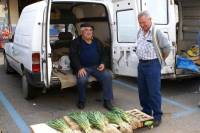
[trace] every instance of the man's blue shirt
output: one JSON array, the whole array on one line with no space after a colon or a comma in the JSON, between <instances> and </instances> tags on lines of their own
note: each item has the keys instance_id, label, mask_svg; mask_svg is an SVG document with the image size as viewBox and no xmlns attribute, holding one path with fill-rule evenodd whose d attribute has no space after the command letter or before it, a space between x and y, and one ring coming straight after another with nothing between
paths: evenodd
<instances>
[{"instance_id":1,"label":"man's blue shirt","mask_svg":"<svg viewBox=\"0 0 200 133\"><path fill-rule=\"evenodd\" d=\"M99 65L100 61L100 57L97 47L97 42L93 40L91 44L87 44L83 39L81 39L80 48L80 60L81 66L86 67L95 66Z\"/></svg>"}]
</instances>

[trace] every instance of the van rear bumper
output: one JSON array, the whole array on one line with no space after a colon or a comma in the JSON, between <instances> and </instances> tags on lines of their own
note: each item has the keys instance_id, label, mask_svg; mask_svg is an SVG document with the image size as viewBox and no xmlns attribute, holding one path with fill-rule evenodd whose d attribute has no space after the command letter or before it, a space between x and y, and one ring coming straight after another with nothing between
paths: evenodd
<instances>
[{"instance_id":1,"label":"van rear bumper","mask_svg":"<svg viewBox=\"0 0 200 133\"><path fill-rule=\"evenodd\" d=\"M40 73L26 72L26 75L29 82L32 86L39 88L43 88L44 86L44 82L41 81L41 74Z\"/></svg>"}]
</instances>

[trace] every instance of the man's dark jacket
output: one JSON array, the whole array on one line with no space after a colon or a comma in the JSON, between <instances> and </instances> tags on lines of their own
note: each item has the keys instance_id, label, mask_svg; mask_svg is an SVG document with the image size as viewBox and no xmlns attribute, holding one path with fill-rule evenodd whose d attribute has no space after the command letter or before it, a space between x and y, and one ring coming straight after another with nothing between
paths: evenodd
<instances>
[{"instance_id":1,"label":"man's dark jacket","mask_svg":"<svg viewBox=\"0 0 200 133\"><path fill-rule=\"evenodd\" d=\"M82 65L81 67L80 58L80 51L81 51L80 47L82 39L80 35L79 37L72 41L70 49L70 62L71 66L75 73L76 73L82 68L84 67ZM97 52L99 53L100 61L99 65L102 64L104 64L104 57L103 50L103 46L101 42L101 41L96 38L93 38L93 41L96 41L97 47Z\"/></svg>"}]
</instances>

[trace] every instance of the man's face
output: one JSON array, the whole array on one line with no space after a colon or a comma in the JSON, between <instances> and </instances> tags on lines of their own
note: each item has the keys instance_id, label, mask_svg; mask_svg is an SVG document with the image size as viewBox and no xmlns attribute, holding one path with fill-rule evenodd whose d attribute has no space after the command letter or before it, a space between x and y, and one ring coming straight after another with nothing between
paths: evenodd
<instances>
[{"instance_id":1,"label":"man's face","mask_svg":"<svg viewBox=\"0 0 200 133\"><path fill-rule=\"evenodd\" d=\"M149 28L150 29L152 22L151 23L151 18L146 16L141 16L138 21L139 21L139 24L142 29L146 32L148 32Z\"/></svg>"},{"instance_id":2,"label":"man's face","mask_svg":"<svg viewBox=\"0 0 200 133\"><path fill-rule=\"evenodd\" d=\"M90 27L83 27L82 31L81 29L81 34L83 38L87 40L91 40L93 37L93 29Z\"/></svg>"}]
</instances>

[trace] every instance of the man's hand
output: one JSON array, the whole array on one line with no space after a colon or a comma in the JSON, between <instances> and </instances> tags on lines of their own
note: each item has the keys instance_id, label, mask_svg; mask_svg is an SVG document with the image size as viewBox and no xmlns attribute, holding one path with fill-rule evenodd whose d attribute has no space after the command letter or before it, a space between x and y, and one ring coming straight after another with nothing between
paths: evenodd
<instances>
[{"instance_id":1,"label":"man's hand","mask_svg":"<svg viewBox=\"0 0 200 133\"><path fill-rule=\"evenodd\" d=\"M105 65L104 64L100 64L98 68L97 69L97 70L102 71L105 69Z\"/></svg>"},{"instance_id":2,"label":"man's hand","mask_svg":"<svg viewBox=\"0 0 200 133\"><path fill-rule=\"evenodd\" d=\"M85 69L83 68L81 68L78 72L78 77L83 77L87 75L87 73Z\"/></svg>"}]
</instances>

